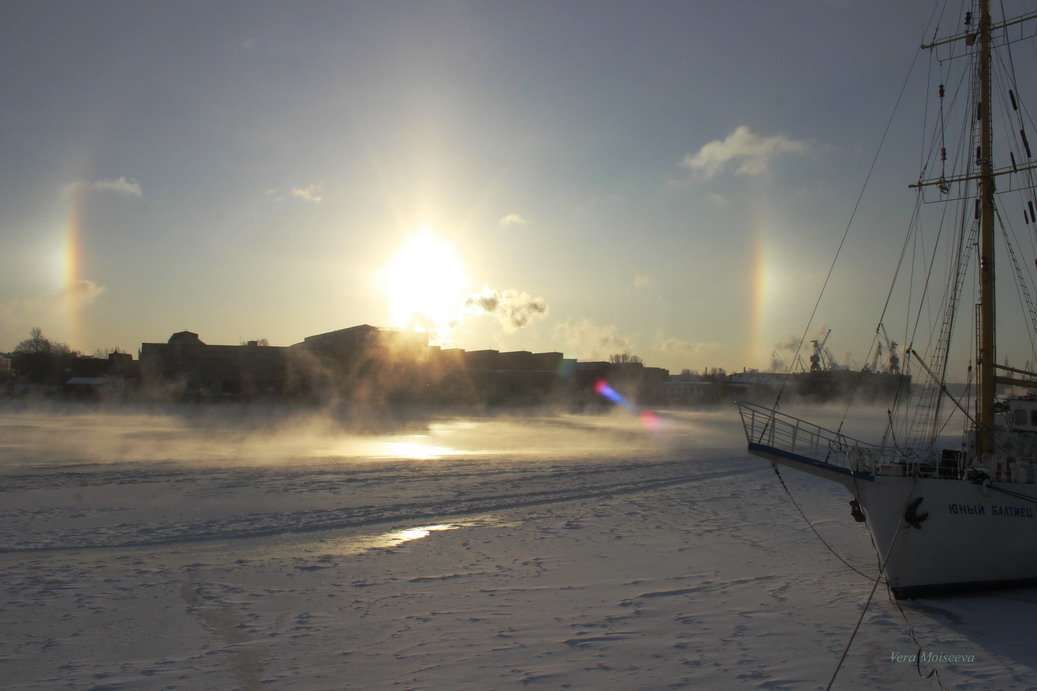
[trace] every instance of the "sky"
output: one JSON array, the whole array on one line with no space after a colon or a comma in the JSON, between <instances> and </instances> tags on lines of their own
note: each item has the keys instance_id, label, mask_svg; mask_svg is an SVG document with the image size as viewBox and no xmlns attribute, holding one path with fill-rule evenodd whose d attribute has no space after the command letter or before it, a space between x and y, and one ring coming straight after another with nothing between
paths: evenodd
<instances>
[{"instance_id":1,"label":"sky","mask_svg":"<svg viewBox=\"0 0 1037 691\"><path fill-rule=\"evenodd\" d=\"M115 348L136 354L141 342L163 342L175 331L192 330L210 345L265 338L274 346L358 324L427 330L433 343L469 349L556 351L588 361L628 352L667 369L770 367L780 345L803 333L933 8L928 2L833 0L693 2L524 1L322 2L66 2L1 0L0 13L0 351L11 350L35 328L86 353ZM810 329L832 332L828 345L837 358L862 362L867 356L915 197L906 185L918 177L918 129L908 125L891 130L879 164L889 171L873 178L843 255ZM922 95L912 87L901 110L919 112Z\"/></svg>"}]
</instances>

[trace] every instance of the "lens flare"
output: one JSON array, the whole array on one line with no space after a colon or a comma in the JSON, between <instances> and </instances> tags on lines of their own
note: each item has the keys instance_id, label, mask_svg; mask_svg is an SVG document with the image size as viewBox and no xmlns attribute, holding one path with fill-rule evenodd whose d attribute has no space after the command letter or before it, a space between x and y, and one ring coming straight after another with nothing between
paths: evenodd
<instances>
[{"instance_id":1,"label":"lens flare","mask_svg":"<svg viewBox=\"0 0 1037 691\"><path fill-rule=\"evenodd\" d=\"M642 410L628 400L621 394L611 387L606 380L602 379L597 381L594 388L596 393L610 401L635 414L638 415L646 429L654 431L659 429L660 425L660 420L657 414L649 410Z\"/></svg>"},{"instance_id":2,"label":"lens flare","mask_svg":"<svg viewBox=\"0 0 1037 691\"><path fill-rule=\"evenodd\" d=\"M595 391L600 395L617 404L629 409L631 407L624 397L617 392L603 379L597 382L595 386Z\"/></svg>"},{"instance_id":3,"label":"lens flare","mask_svg":"<svg viewBox=\"0 0 1037 691\"><path fill-rule=\"evenodd\" d=\"M642 422L647 429L654 431L660 429L661 424L659 416L655 413L646 409L639 414Z\"/></svg>"}]
</instances>

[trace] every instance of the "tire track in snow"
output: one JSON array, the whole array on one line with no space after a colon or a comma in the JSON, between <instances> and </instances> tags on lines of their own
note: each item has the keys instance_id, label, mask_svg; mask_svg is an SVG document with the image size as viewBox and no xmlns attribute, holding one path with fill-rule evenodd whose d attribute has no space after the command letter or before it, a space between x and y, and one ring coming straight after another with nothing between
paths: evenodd
<instances>
[{"instance_id":1,"label":"tire track in snow","mask_svg":"<svg viewBox=\"0 0 1037 691\"><path fill-rule=\"evenodd\" d=\"M569 485L560 488L540 489L545 484L557 484L558 477L551 473L521 480L535 483L540 487L526 491L465 496L423 502L267 513L252 513L220 518L167 522L160 524L120 524L108 527L77 530L67 529L60 532L34 536L0 546L0 554L145 547L268 537L299 533L309 533L400 522L425 521L521 508L632 494L752 473L759 469L753 466L730 467L715 472L689 473L702 467L700 461L605 468L595 467L562 473L567 481L651 469L675 470L680 473L641 479ZM436 482L449 482L449 475L436 477Z\"/></svg>"}]
</instances>

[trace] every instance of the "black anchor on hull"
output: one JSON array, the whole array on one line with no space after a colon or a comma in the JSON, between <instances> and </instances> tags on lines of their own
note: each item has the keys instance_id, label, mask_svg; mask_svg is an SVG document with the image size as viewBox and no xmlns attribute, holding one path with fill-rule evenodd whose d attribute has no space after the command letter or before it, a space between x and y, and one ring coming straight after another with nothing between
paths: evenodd
<instances>
[{"instance_id":1,"label":"black anchor on hull","mask_svg":"<svg viewBox=\"0 0 1037 691\"><path fill-rule=\"evenodd\" d=\"M923 500L923 497L918 497L908 505L904 515L904 519L908 524L917 529L921 529L921 523L925 521L929 516L928 512L920 514L917 513L917 509Z\"/></svg>"}]
</instances>

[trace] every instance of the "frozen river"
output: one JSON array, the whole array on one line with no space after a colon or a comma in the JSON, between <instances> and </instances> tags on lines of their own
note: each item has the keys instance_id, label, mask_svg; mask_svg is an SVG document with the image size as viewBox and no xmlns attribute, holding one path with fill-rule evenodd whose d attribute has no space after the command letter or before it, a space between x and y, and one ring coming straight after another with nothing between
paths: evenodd
<instances>
[{"instance_id":1,"label":"frozen river","mask_svg":"<svg viewBox=\"0 0 1037 691\"><path fill-rule=\"evenodd\" d=\"M811 533L766 464L745 454L735 410L663 412L645 418L625 414L474 417L371 415L218 407L136 410L7 407L0 418L0 679L11 688L501 688L825 687L853 629L872 582L844 565ZM879 590L833 687L938 688L935 678L919 679L905 614L924 650L946 686L983 689L1037 686L1037 659L1029 632L1037 610L1037 590L905 602L903 615ZM845 560L865 574L875 574L875 558L865 528L851 520L843 489L785 472L786 482L822 535Z\"/></svg>"}]
</instances>

